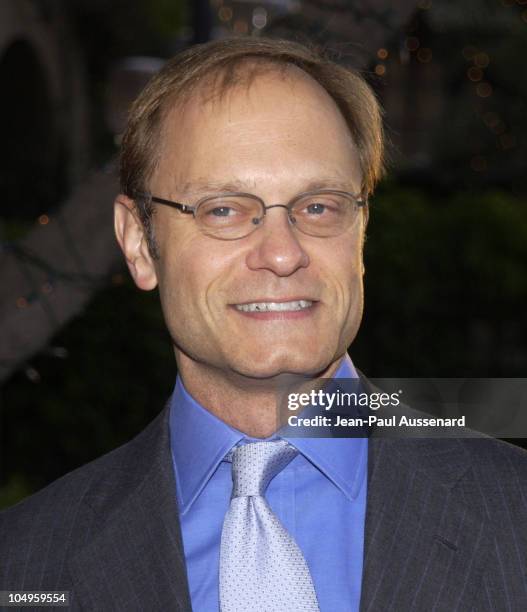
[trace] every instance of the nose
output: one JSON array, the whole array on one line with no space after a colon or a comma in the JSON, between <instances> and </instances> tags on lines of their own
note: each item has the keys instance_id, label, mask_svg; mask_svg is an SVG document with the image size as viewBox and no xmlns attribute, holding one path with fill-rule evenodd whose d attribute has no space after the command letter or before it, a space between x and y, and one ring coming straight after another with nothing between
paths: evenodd
<instances>
[{"instance_id":1,"label":"nose","mask_svg":"<svg viewBox=\"0 0 527 612\"><path fill-rule=\"evenodd\" d=\"M252 270L268 269L278 276L289 276L299 269L309 266L309 257L298 238L298 234L293 228L289 220L287 209L281 206L273 206L268 209L261 227L252 233L251 238L254 242L247 255L246 264Z\"/></svg>"}]
</instances>

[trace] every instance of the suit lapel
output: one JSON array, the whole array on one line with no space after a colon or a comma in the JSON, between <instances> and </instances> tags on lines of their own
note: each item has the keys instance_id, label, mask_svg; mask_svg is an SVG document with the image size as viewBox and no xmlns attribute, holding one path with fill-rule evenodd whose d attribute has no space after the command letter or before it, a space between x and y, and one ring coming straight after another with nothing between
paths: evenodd
<instances>
[{"instance_id":1,"label":"suit lapel","mask_svg":"<svg viewBox=\"0 0 527 612\"><path fill-rule=\"evenodd\" d=\"M431 609L449 611L471 609L489 549L488 539L484 534L484 519L481 513L466 504L459 486L453 487L469 469L465 451L458 440L382 439L374 431L369 439L368 488L361 612L393 610L418 611ZM90 519L78 518L89 532L88 543L68 560L73 584L74 606L87 609L144 610L191 610L175 492L176 488L171 461L168 428L168 411L166 410L133 441L108 456L97 479L86 494L84 512Z\"/></svg>"},{"instance_id":2,"label":"suit lapel","mask_svg":"<svg viewBox=\"0 0 527 612\"><path fill-rule=\"evenodd\" d=\"M365 534L365 551L361 607L361 612L393 610L443 610L447 611L471 609L480 582L489 543L484 533L484 518L480 513L467 506L459 489L454 490L454 485L469 467L465 451L457 439L381 439L373 433L369 443L368 494Z\"/></svg>"},{"instance_id":3,"label":"suit lapel","mask_svg":"<svg viewBox=\"0 0 527 612\"><path fill-rule=\"evenodd\" d=\"M143 610L174 610L187 611L191 609L175 493L176 491L170 453L168 429L168 411L166 410L143 433L116 453L116 459L100 482L94 483L86 498L86 503L98 517L89 544L70 559L69 568L73 581L76 601L88 609Z\"/></svg>"}]
</instances>

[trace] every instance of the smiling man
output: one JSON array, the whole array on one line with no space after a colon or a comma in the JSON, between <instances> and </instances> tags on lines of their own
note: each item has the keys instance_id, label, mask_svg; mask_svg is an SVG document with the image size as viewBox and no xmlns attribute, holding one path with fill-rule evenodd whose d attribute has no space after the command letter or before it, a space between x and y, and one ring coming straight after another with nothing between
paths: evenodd
<instances>
[{"instance_id":1,"label":"smiling man","mask_svg":"<svg viewBox=\"0 0 527 612\"><path fill-rule=\"evenodd\" d=\"M115 231L133 279L143 291L158 288L165 320L173 342L178 375L171 401L157 420L129 444L61 479L0 517L3 541L0 589L69 590L73 608L92 610L299 611L526 610L525 454L492 440L404 440L369 438L289 438L280 427L277 396L292 376L308 381L358 377L347 351L359 328L363 307L363 244L368 215L367 200L382 172L382 130L378 103L363 78L295 43L262 39L238 39L197 46L172 59L146 88L132 108L122 148L121 193L115 200Z\"/></svg>"},{"instance_id":2,"label":"smiling man","mask_svg":"<svg viewBox=\"0 0 527 612\"><path fill-rule=\"evenodd\" d=\"M126 185L116 204L116 233L137 286L148 290L158 286L165 318L174 343L178 369L187 391L202 405L234 427L258 437L270 435L276 427L274 380L285 372L312 376L334 372L358 330L362 312L362 245L367 215L363 205L364 183L358 150L335 101L315 80L297 67L253 60L237 68L236 83L224 92L211 74L192 97L172 106L167 112L157 164L148 185L140 187L141 194L147 189L156 208L153 223L157 257L153 259L147 247L142 221L136 210L135 190ZM192 215L159 203L164 200L182 202L195 208ZM126 147L135 134L128 133L123 163L127 164Z\"/></svg>"}]
</instances>

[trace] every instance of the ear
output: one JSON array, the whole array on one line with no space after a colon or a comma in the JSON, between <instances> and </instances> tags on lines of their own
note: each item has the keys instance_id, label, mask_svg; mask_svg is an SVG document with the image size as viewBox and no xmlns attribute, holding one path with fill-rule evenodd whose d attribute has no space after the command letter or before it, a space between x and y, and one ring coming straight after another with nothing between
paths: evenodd
<instances>
[{"instance_id":1,"label":"ear","mask_svg":"<svg viewBox=\"0 0 527 612\"><path fill-rule=\"evenodd\" d=\"M157 285L157 276L154 262L149 251L147 237L142 223L138 215L135 203L132 199L120 193L114 201L114 227L117 240L123 252L130 273L136 285L143 290L153 290Z\"/></svg>"}]
</instances>

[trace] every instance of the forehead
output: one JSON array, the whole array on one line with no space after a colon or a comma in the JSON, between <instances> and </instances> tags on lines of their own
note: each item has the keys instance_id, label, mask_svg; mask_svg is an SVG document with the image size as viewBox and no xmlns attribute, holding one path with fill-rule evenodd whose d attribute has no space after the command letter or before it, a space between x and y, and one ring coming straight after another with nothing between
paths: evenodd
<instances>
[{"instance_id":1,"label":"forehead","mask_svg":"<svg viewBox=\"0 0 527 612\"><path fill-rule=\"evenodd\" d=\"M205 178L211 180L238 179L256 183L260 180L290 176L295 170L315 178L317 174L335 175L341 173L353 175L353 179L360 182L360 172L357 151L346 123L334 100L314 79L296 67L291 66L284 69L259 72L222 90L209 87L196 92L181 105L170 109L163 121L160 148L160 162L154 177L155 182L162 180L175 186Z\"/></svg>"}]
</instances>

